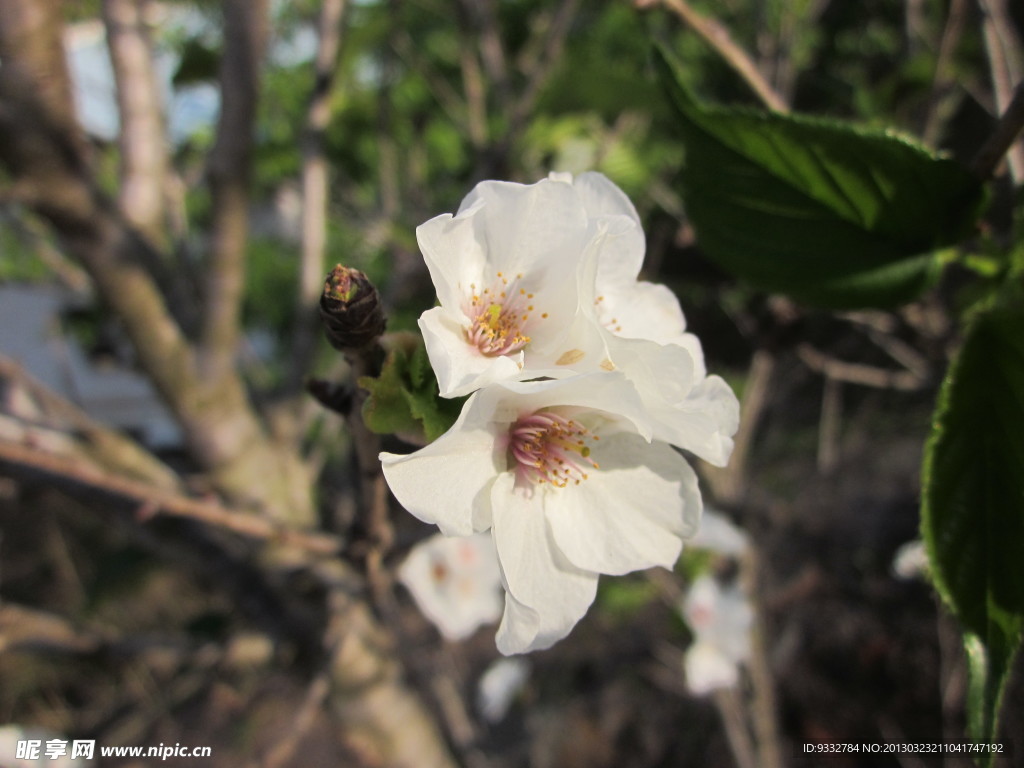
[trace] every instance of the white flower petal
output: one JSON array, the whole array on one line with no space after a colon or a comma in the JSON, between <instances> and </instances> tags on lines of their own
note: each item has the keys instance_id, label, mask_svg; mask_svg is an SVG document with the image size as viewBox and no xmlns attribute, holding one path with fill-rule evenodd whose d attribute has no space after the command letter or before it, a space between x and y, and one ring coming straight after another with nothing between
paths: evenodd
<instances>
[{"instance_id":1,"label":"white flower petal","mask_svg":"<svg viewBox=\"0 0 1024 768\"><path fill-rule=\"evenodd\" d=\"M452 320L450 314L440 307L435 307L423 314L418 321L430 361L438 381L440 396L445 397L461 397L496 381L515 379L521 374L523 352L507 356L485 357L477 349L466 342L464 329L462 325Z\"/></svg>"},{"instance_id":2,"label":"white flower petal","mask_svg":"<svg viewBox=\"0 0 1024 768\"><path fill-rule=\"evenodd\" d=\"M691 542L691 546L712 551L722 555L737 557L743 554L749 548L749 540L746 534L729 520L723 513L705 507L698 532Z\"/></svg>"},{"instance_id":3,"label":"white flower petal","mask_svg":"<svg viewBox=\"0 0 1024 768\"><path fill-rule=\"evenodd\" d=\"M739 667L714 645L698 640L688 648L684 656L684 668L687 687L695 695L705 695L715 690L734 687L739 683Z\"/></svg>"},{"instance_id":4,"label":"white flower petal","mask_svg":"<svg viewBox=\"0 0 1024 768\"><path fill-rule=\"evenodd\" d=\"M491 537L486 534L454 538L438 534L416 544L398 570L399 579L411 593L421 611L447 639L457 641L469 637L480 625L498 621L503 611L502 588L496 554Z\"/></svg>"},{"instance_id":5,"label":"white flower petal","mask_svg":"<svg viewBox=\"0 0 1024 768\"><path fill-rule=\"evenodd\" d=\"M584 205L589 215L594 216L624 216L632 220L639 226L641 222L635 208L627 195L605 175L598 172L583 172L572 179L572 183L583 200Z\"/></svg>"},{"instance_id":6,"label":"white flower petal","mask_svg":"<svg viewBox=\"0 0 1024 768\"><path fill-rule=\"evenodd\" d=\"M694 366L693 376L695 382L704 379L707 375L705 360L701 343L697 336L691 333L683 333L664 343L670 343L684 348L690 353Z\"/></svg>"},{"instance_id":7,"label":"white flower petal","mask_svg":"<svg viewBox=\"0 0 1024 768\"><path fill-rule=\"evenodd\" d=\"M506 609L498 636L501 653L518 653L545 648L567 635L574 625L583 617L595 598L598 578L597 574L575 567L556 546L545 518L544 501L546 494L538 492L530 496L514 490L514 477L510 472L497 478L491 490L493 517L492 530L506 587L513 601L506 600Z\"/></svg>"},{"instance_id":8,"label":"white flower petal","mask_svg":"<svg viewBox=\"0 0 1024 768\"><path fill-rule=\"evenodd\" d=\"M690 451L713 465L723 467L727 464L734 445L732 438L739 426L739 402L726 382L717 376L710 376L702 381L688 393L686 397L671 407L652 406L652 414L656 417L659 428L655 433L655 437Z\"/></svg>"},{"instance_id":9,"label":"white flower petal","mask_svg":"<svg viewBox=\"0 0 1024 768\"><path fill-rule=\"evenodd\" d=\"M575 269L565 269L566 263L583 253L588 233L588 218L578 195L570 185L544 180L535 184L525 185L510 182L488 181L479 183L463 201L459 214L466 210L474 210L473 220L477 237L489 265L508 274L572 274Z\"/></svg>"},{"instance_id":10,"label":"white flower petal","mask_svg":"<svg viewBox=\"0 0 1024 768\"><path fill-rule=\"evenodd\" d=\"M421 325L425 333L436 332L427 346L432 365L438 372L443 397L465 394L499 379L536 378L536 369L553 365L564 353L587 345L570 340L575 334L594 335L589 314L586 323L579 324L581 285L591 302L595 269L595 228L572 185L559 181L546 180L530 186L505 182L481 182L464 200L456 217L439 216L420 226L417 236L440 301L440 310L430 310ZM504 325L497 342L527 337L526 347L511 356L517 367L498 355L504 344L498 343L489 350L495 357L485 357L471 340L474 322L491 308L501 312ZM538 365L532 361L533 354L541 355Z\"/></svg>"},{"instance_id":11,"label":"white flower petal","mask_svg":"<svg viewBox=\"0 0 1024 768\"><path fill-rule=\"evenodd\" d=\"M735 663L748 661L751 651L751 631L754 619L753 609L745 593L737 586L722 587L712 576L702 575L691 585L683 604L683 615L699 641L716 647L721 654Z\"/></svg>"},{"instance_id":12,"label":"white flower petal","mask_svg":"<svg viewBox=\"0 0 1024 768\"><path fill-rule=\"evenodd\" d=\"M476 236L476 228L472 219L476 211L470 209L455 217L450 214L443 214L433 218L418 227L416 231L417 240L442 307L454 315L460 314L466 291L471 284L483 285L494 277L486 274L486 254Z\"/></svg>"},{"instance_id":13,"label":"white flower petal","mask_svg":"<svg viewBox=\"0 0 1024 768\"><path fill-rule=\"evenodd\" d=\"M505 470L506 459L494 432L488 430L475 403L476 397L471 397L464 406L457 423L436 441L413 453L404 456L387 453L380 454L384 476L394 495L406 510L424 522L437 524L443 533L452 536L467 536L488 526L490 513L489 487L498 473Z\"/></svg>"},{"instance_id":14,"label":"white flower petal","mask_svg":"<svg viewBox=\"0 0 1024 768\"><path fill-rule=\"evenodd\" d=\"M478 393L480 412L492 412L494 421L510 424L521 416L546 408L568 407L600 412L608 419L628 423L629 429L649 440L652 428L647 412L633 384L620 372L598 372L578 375L563 379L534 382L502 382Z\"/></svg>"},{"instance_id":15,"label":"white flower petal","mask_svg":"<svg viewBox=\"0 0 1024 768\"><path fill-rule=\"evenodd\" d=\"M500 659L489 666L480 679L478 685L478 707L485 720L491 723L500 722L506 715L512 702L528 680L530 672L530 664L524 659Z\"/></svg>"},{"instance_id":16,"label":"white flower petal","mask_svg":"<svg viewBox=\"0 0 1024 768\"><path fill-rule=\"evenodd\" d=\"M504 613L496 634L496 647L501 654L508 655L526 653L536 650L544 650L562 638L556 637L549 638L540 636L540 613L518 601L506 590Z\"/></svg>"},{"instance_id":17,"label":"white flower petal","mask_svg":"<svg viewBox=\"0 0 1024 768\"><path fill-rule=\"evenodd\" d=\"M681 456L663 443L649 444L636 435L618 434L602 441L592 454L600 465L581 484L547 490L545 508L555 540L572 564L587 570L617 575L658 565L671 569L679 555L683 539L694 535L699 525L702 504L696 474Z\"/></svg>"},{"instance_id":18,"label":"white flower petal","mask_svg":"<svg viewBox=\"0 0 1024 768\"><path fill-rule=\"evenodd\" d=\"M603 275L599 274L597 289L599 300L597 306L599 320L610 330L621 337L647 339L661 344L678 343L684 334L686 326L685 319L678 300L674 293L665 285L634 281L625 285L610 285L601 279Z\"/></svg>"},{"instance_id":19,"label":"white flower petal","mask_svg":"<svg viewBox=\"0 0 1024 768\"><path fill-rule=\"evenodd\" d=\"M599 262L598 281L599 290L609 284L633 284L641 269L646 248L645 238L640 219L628 196L605 176L595 172L579 174L572 183L582 201L589 217L605 221L611 236L602 244Z\"/></svg>"},{"instance_id":20,"label":"white flower petal","mask_svg":"<svg viewBox=\"0 0 1024 768\"><path fill-rule=\"evenodd\" d=\"M894 556L892 568L894 573L898 578L907 580L924 576L928 571L928 562L927 553L922 540L918 539L907 542L899 547Z\"/></svg>"},{"instance_id":21,"label":"white flower petal","mask_svg":"<svg viewBox=\"0 0 1024 768\"><path fill-rule=\"evenodd\" d=\"M608 341L617 368L633 382L655 426L652 439L666 442L691 452L718 467L726 464L733 448L732 436L737 431L739 420L739 403L729 386L719 377L696 378L693 354L685 347L675 344L662 345L642 339L625 339L616 337Z\"/></svg>"}]
</instances>

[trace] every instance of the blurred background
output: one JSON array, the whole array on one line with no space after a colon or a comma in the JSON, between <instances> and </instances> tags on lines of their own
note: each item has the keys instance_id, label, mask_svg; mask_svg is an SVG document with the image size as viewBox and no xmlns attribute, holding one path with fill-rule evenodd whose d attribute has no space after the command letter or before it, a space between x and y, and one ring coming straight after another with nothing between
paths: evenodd
<instances>
[{"instance_id":1,"label":"blurred background","mask_svg":"<svg viewBox=\"0 0 1024 768\"><path fill-rule=\"evenodd\" d=\"M737 283L702 255L677 188L683 146L650 57L656 39L677 52L694 92L711 102L793 110L895 129L968 161L988 137L1024 67L1024 5L1006 0L637 0L191 0L0 0L0 725L105 745L210 745L211 757L166 759L165 765L555 767L817 765L800 751L805 742L930 742L963 740L965 668L958 632L914 562L893 558L917 536L921 454L941 376L959 340L953 312L970 299L972 281L953 269L933 291L899 311L824 312ZM725 376L743 401L743 420L728 470L699 466L706 500L748 543L690 549L676 571L603 579L597 602L569 638L515 669L497 704L480 692L481 678L497 659L491 623L456 641L442 636L394 575L415 545L433 532L393 504L385 520L367 511L382 485L365 459L381 446L352 416L352 364L323 341L316 315L324 275L337 261L366 272L381 290L390 332L412 330L435 296L414 239L417 224L449 211L483 178L533 182L553 171L602 171L629 195L646 227L645 277L675 290L713 372ZM700 572L741 587L756 619L736 675L700 691L683 670L697 631L682 606ZM997 179L984 235L1006 245L1024 167L1007 166ZM848 765L971 765L959 756L859 755ZM1020 671L1008 694L1007 723L1021 722ZM150 765L155 760L102 758L98 765ZM305 391L313 377L334 412ZM411 446L386 436L383 447L405 453ZM0 766L19 765L0 745Z\"/></svg>"}]
</instances>

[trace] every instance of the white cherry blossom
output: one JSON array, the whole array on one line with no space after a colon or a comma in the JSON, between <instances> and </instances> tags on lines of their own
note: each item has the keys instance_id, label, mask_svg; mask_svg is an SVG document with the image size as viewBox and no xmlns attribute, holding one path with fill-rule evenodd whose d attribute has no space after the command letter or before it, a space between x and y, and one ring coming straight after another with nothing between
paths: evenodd
<instances>
[{"instance_id":1,"label":"white cherry blossom","mask_svg":"<svg viewBox=\"0 0 1024 768\"><path fill-rule=\"evenodd\" d=\"M574 358L581 347L568 341L581 336L580 287L593 284L595 235L602 225L591 220L573 184L548 178L532 185L492 181L481 182L463 201L457 213L440 215L417 227L417 238L441 305L422 314L419 323L443 397L462 396L493 382L551 375Z\"/></svg>"},{"instance_id":2,"label":"white cherry blossom","mask_svg":"<svg viewBox=\"0 0 1024 768\"><path fill-rule=\"evenodd\" d=\"M666 286L638 280L645 256L645 240L639 216L627 196L604 175L590 172L570 180L584 202L588 215L596 220L617 222L617 227L607 226L603 243L595 251L596 264L593 310L597 323L616 338L606 342L608 361L637 381L640 394L658 426L654 437L685 448L716 466L725 466L732 451L732 436L738 427L739 404L729 385L719 377L707 375L700 339L686 331L686 321L677 297ZM669 368L676 372L671 382L638 375L637 369Z\"/></svg>"},{"instance_id":3,"label":"white cherry blossom","mask_svg":"<svg viewBox=\"0 0 1024 768\"><path fill-rule=\"evenodd\" d=\"M634 383L655 425L655 438L681 447L720 467L727 463L738 422L738 402L728 385L717 376L707 376L700 341L687 331L678 299L664 286L638 281L646 245L639 217L627 197L602 174L586 173L576 177L555 173L533 185L488 181L478 184L455 213L436 217L417 228L417 236L441 305L425 312L419 322L442 397L460 396L497 381L564 377L602 370L622 370Z\"/></svg>"},{"instance_id":4,"label":"white cherry blossom","mask_svg":"<svg viewBox=\"0 0 1024 768\"><path fill-rule=\"evenodd\" d=\"M502 615L502 589L497 558L491 538L485 535L450 538L437 533L414 546L398 571L399 578L413 597L421 611L439 630L446 639L457 641L470 636L479 626L497 621Z\"/></svg>"},{"instance_id":5,"label":"white cherry blossom","mask_svg":"<svg viewBox=\"0 0 1024 768\"><path fill-rule=\"evenodd\" d=\"M384 474L394 494L408 511L425 522L437 524L445 535L460 536L490 530L496 546L506 595L504 613L497 637L498 650L508 655L546 648L565 636L593 603L599 574L621 574L658 565L671 568L678 557L684 540L696 532L702 507L696 476L683 457L665 443L649 441L653 428L633 385L620 373L597 372L560 380L497 383L470 396L456 424L436 441L408 456L381 454Z\"/></svg>"},{"instance_id":6,"label":"white cherry blossom","mask_svg":"<svg viewBox=\"0 0 1024 768\"><path fill-rule=\"evenodd\" d=\"M698 696L719 688L731 687L738 682L740 666L749 660L751 653L751 634L754 615L748 598L738 586L722 587L712 576L704 575L694 581L682 605L682 613L694 634L694 641L684 655L684 666L688 688Z\"/></svg>"}]
</instances>

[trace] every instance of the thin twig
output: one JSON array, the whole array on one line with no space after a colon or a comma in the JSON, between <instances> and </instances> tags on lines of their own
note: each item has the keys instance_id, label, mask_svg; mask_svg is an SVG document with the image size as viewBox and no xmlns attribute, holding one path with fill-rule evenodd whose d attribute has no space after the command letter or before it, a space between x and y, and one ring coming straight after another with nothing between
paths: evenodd
<instances>
[{"instance_id":1,"label":"thin twig","mask_svg":"<svg viewBox=\"0 0 1024 768\"><path fill-rule=\"evenodd\" d=\"M833 470L838 463L840 451L840 440L842 405L842 383L835 379L826 375L824 387L819 428L819 437L817 459L817 469L822 474L827 474Z\"/></svg>"},{"instance_id":2,"label":"thin twig","mask_svg":"<svg viewBox=\"0 0 1024 768\"><path fill-rule=\"evenodd\" d=\"M975 176L984 181L992 177L1003 158L1011 150L1024 128L1024 81L1016 86L1011 99L991 136L982 147L971 162L970 167ZM1014 171L1015 165L1011 161L1011 171L1016 184L1024 183L1024 166ZM1024 147L1019 154L1024 155Z\"/></svg>"},{"instance_id":3,"label":"thin twig","mask_svg":"<svg viewBox=\"0 0 1024 768\"><path fill-rule=\"evenodd\" d=\"M896 362L921 379L927 379L931 374L931 367L925 357L910 345L893 335L896 325L894 316L880 312L861 311L844 313L842 317L850 322L864 327L870 340L887 354Z\"/></svg>"},{"instance_id":4,"label":"thin twig","mask_svg":"<svg viewBox=\"0 0 1024 768\"><path fill-rule=\"evenodd\" d=\"M331 689L331 667L329 663L317 675L309 686L304 700L284 737L276 743L261 764L261 768L279 768L287 764L301 742L307 735L315 723L317 716L323 711L325 702Z\"/></svg>"},{"instance_id":5,"label":"thin twig","mask_svg":"<svg viewBox=\"0 0 1024 768\"><path fill-rule=\"evenodd\" d=\"M758 755L757 765L761 768L782 768L783 764L774 683L767 651L767 645L763 581L756 548L748 548L741 561L741 578L746 582L755 612L755 619L751 634L751 651L749 666L753 698L751 712Z\"/></svg>"},{"instance_id":6,"label":"thin twig","mask_svg":"<svg viewBox=\"0 0 1024 768\"><path fill-rule=\"evenodd\" d=\"M734 688L724 688L713 691L713 699L720 716L734 760L738 768L757 768L758 764L752 739L747 729L746 720L737 692Z\"/></svg>"},{"instance_id":7,"label":"thin twig","mask_svg":"<svg viewBox=\"0 0 1024 768\"><path fill-rule=\"evenodd\" d=\"M768 108L778 112L788 112L788 105L783 98L762 75L750 55L734 42L727 28L717 20L702 15L692 8L686 0L662 0L663 4L677 15L705 41L743 80ZM638 5L646 5L645 0L639 0Z\"/></svg>"},{"instance_id":8,"label":"thin twig","mask_svg":"<svg viewBox=\"0 0 1024 768\"><path fill-rule=\"evenodd\" d=\"M808 367L831 378L841 381L875 388L908 391L920 390L924 385L923 379L910 371L885 369L863 364L846 362L832 358L806 344L800 344L797 348L797 354Z\"/></svg>"},{"instance_id":9,"label":"thin twig","mask_svg":"<svg viewBox=\"0 0 1024 768\"><path fill-rule=\"evenodd\" d=\"M352 440L358 472L360 495L360 511L368 541L368 546L365 556L367 578L377 602L385 607L389 604L390 582L383 568L383 557L392 546L394 534L389 515L389 492L382 473L379 457L380 447L380 437L368 429L362 417L362 403L368 394L363 390L357 389L353 399L353 405L346 418ZM364 354L350 356L354 382L365 375L376 375L379 363L374 361L368 349Z\"/></svg>"},{"instance_id":10,"label":"thin twig","mask_svg":"<svg viewBox=\"0 0 1024 768\"><path fill-rule=\"evenodd\" d=\"M406 29L396 29L393 41L395 50L408 70L416 72L424 78L427 86L449 122L453 125L461 125L467 121L465 114L468 110L459 94L438 69L435 62L425 55ZM466 130L471 141L475 144L478 140L471 127L467 125ZM466 50L466 46L462 46L462 50Z\"/></svg>"},{"instance_id":11,"label":"thin twig","mask_svg":"<svg viewBox=\"0 0 1024 768\"><path fill-rule=\"evenodd\" d=\"M77 490L90 490L112 495L137 506L146 519L160 515L190 519L253 538L299 547L315 554L330 555L338 553L343 547L343 541L328 534L303 532L273 523L265 518L232 510L216 503L199 500L166 491L141 482L114 475L80 461L44 452L30 447L0 441L0 473L18 477L39 476Z\"/></svg>"},{"instance_id":12,"label":"thin twig","mask_svg":"<svg viewBox=\"0 0 1024 768\"><path fill-rule=\"evenodd\" d=\"M947 93L956 80L953 64L953 54L963 34L966 16L967 0L951 0L937 55L929 97L926 119L922 135L926 143L933 145L937 143L941 130L950 110L945 107L948 102Z\"/></svg>"},{"instance_id":13,"label":"thin twig","mask_svg":"<svg viewBox=\"0 0 1024 768\"><path fill-rule=\"evenodd\" d=\"M510 133L516 135L531 113L542 90L559 59L581 0L563 0L558 9L545 37L541 55L534 58L529 62L530 67L527 73L527 82L514 106L510 123Z\"/></svg>"},{"instance_id":14,"label":"thin twig","mask_svg":"<svg viewBox=\"0 0 1024 768\"><path fill-rule=\"evenodd\" d=\"M704 472L716 500L723 504L737 504L746 490L747 464L761 416L768 402L771 379L775 370L776 358L771 351L760 349L755 352L750 365L741 405L739 430L734 439L734 447L728 466L723 469L703 464Z\"/></svg>"}]
</instances>

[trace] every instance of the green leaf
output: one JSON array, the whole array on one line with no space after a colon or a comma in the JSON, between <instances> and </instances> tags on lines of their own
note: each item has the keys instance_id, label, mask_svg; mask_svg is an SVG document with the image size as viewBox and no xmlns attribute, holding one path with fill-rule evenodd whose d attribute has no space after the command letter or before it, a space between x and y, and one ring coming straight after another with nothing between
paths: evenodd
<instances>
[{"instance_id":1,"label":"green leaf","mask_svg":"<svg viewBox=\"0 0 1024 768\"><path fill-rule=\"evenodd\" d=\"M687 154L682 179L684 201L703 251L722 266L763 289L783 292L807 303L832 307L890 306L910 300L933 282L942 265L936 251L959 241L973 231L984 196L982 185L957 162L936 156L903 137L832 121L744 109L709 108L699 104L684 86L670 52L659 47L656 58L677 113Z\"/></svg>"},{"instance_id":2,"label":"green leaf","mask_svg":"<svg viewBox=\"0 0 1024 768\"><path fill-rule=\"evenodd\" d=\"M1024 570L1019 566L1024 546L1024 391L1024 305L1016 299L996 306L976 318L941 390L933 428L926 446L923 476L922 535L926 543L935 586L964 627L969 662L968 723L972 739L983 742L996 738L1001 696L1024 629Z\"/></svg>"},{"instance_id":3,"label":"green leaf","mask_svg":"<svg viewBox=\"0 0 1024 768\"><path fill-rule=\"evenodd\" d=\"M429 442L443 434L456 421L465 398L455 399L440 399L438 386L421 338L412 333L390 334L387 354L379 377L360 377L358 384L369 393L362 410L364 420L370 430L379 434L401 434L414 439L423 438Z\"/></svg>"}]
</instances>

